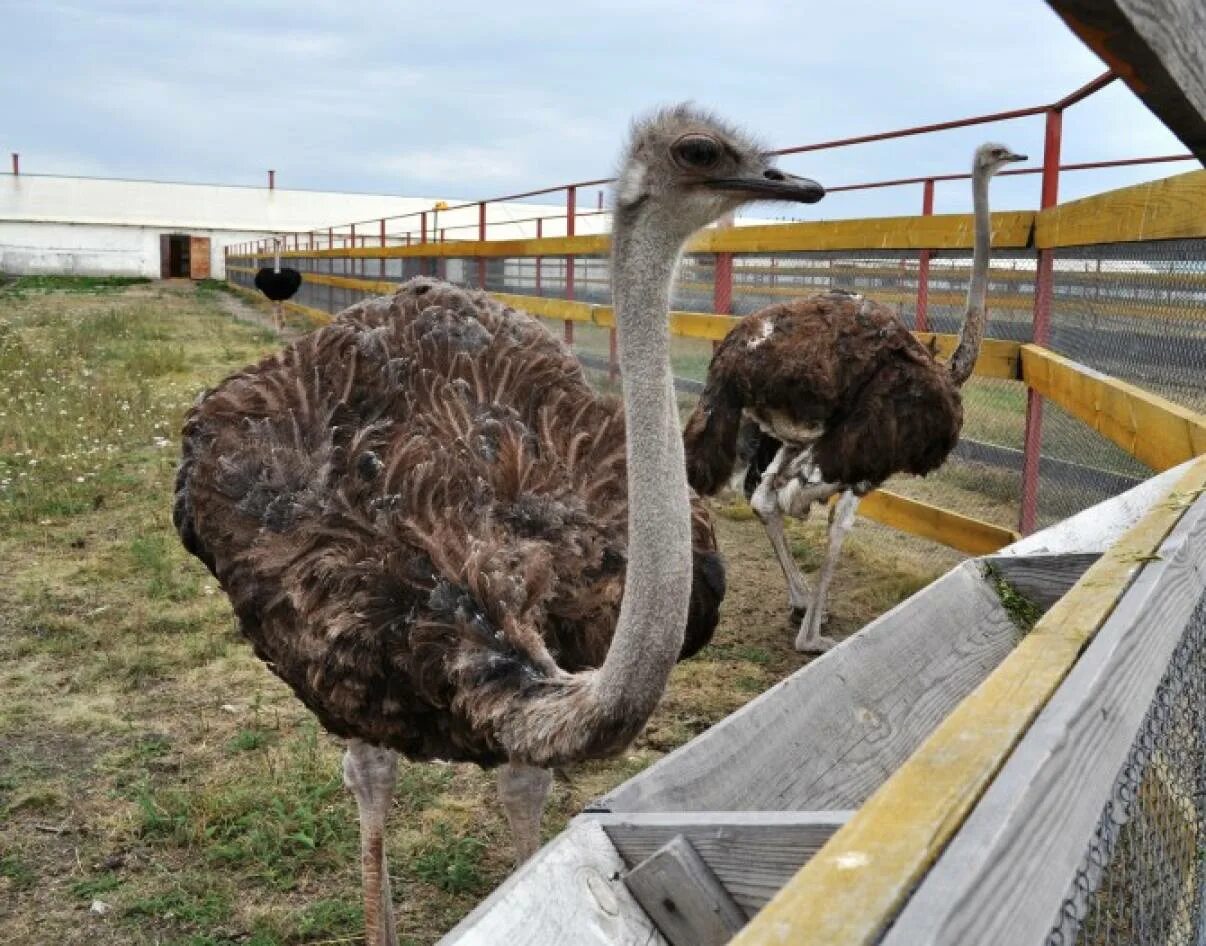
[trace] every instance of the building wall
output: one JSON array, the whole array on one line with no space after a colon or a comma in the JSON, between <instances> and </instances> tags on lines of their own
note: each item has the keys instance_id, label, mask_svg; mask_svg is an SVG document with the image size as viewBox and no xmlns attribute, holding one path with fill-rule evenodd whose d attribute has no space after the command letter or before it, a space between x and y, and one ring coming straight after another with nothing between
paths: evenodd
<instances>
[{"instance_id":1,"label":"building wall","mask_svg":"<svg viewBox=\"0 0 1206 946\"><path fill-rule=\"evenodd\" d=\"M193 228L163 228L121 225L35 222L11 222L0 220L0 273L12 275L106 275L160 277L160 235L166 233L186 233L191 236L208 237L211 241L211 276L220 279L225 277L223 247L267 236L265 231L240 231Z\"/></svg>"}]
</instances>

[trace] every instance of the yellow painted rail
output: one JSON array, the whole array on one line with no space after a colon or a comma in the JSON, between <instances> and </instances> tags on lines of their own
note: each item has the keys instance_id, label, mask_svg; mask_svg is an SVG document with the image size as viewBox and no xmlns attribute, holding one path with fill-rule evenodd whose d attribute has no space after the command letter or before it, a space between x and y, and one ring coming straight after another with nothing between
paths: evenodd
<instances>
[{"instance_id":1,"label":"yellow painted rail","mask_svg":"<svg viewBox=\"0 0 1206 946\"><path fill-rule=\"evenodd\" d=\"M1022 736L1117 604L1147 558L1154 554L1188 506L1177 499L1206 487L1206 460L1203 456L1180 479L1166 500L1157 504L1097 561L988 677L935 730L916 751L732 941L733 946L871 946L963 822Z\"/></svg>"},{"instance_id":2,"label":"yellow painted rail","mask_svg":"<svg viewBox=\"0 0 1206 946\"><path fill-rule=\"evenodd\" d=\"M881 489L872 491L861 499L857 512L861 516L910 534L934 541L973 556L992 553L1022 538L1019 532Z\"/></svg>"},{"instance_id":3,"label":"yellow painted rail","mask_svg":"<svg viewBox=\"0 0 1206 946\"><path fill-rule=\"evenodd\" d=\"M949 249L971 249L974 217L967 214L951 215L911 216L806 222L712 229L701 232L688 245L688 253L774 253L812 250ZM507 240L431 242L406 246L344 247L283 251L281 258L381 258L587 256L604 256L609 253L610 236L598 235ZM1030 244L1036 214L1031 211L1007 211L992 214L993 245L1000 248L1024 248ZM262 254L231 254L230 259L263 258Z\"/></svg>"},{"instance_id":4,"label":"yellow painted rail","mask_svg":"<svg viewBox=\"0 0 1206 946\"><path fill-rule=\"evenodd\" d=\"M1162 471L1206 452L1206 416L1137 387L1104 374L1038 346L1024 344L1021 348L1022 378L1029 387L1053 401L1130 454L1157 471Z\"/></svg>"},{"instance_id":5,"label":"yellow painted rail","mask_svg":"<svg viewBox=\"0 0 1206 946\"><path fill-rule=\"evenodd\" d=\"M1108 192L1059 205L1039 212L1036 219L1035 244L1041 248L1179 238L1206 237L1206 170L1199 170Z\"/></svg>"}]
</instances>

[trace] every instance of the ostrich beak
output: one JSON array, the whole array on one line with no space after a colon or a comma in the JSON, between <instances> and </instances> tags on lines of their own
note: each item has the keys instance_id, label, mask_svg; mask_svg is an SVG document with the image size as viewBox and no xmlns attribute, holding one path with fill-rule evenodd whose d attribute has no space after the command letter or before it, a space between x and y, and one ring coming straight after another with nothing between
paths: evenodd
<instances>
[{"instance_id":1,"label":"ostrich beak","mask_svg":"<svg viewBox=\"0 0 1206 946\"><path fill-rule=\"evenodd\" d=\"M1005 159L1006 161L1013 162L1028 161L1028 156L1024 154L1010 153Z\"/></svg>"},{"instance_id":2,"label":"ostrich beak","mask_svg":"<svg viewBox=\"0 0 1206 946\"><path fill-rule=\"evenodd\" d=\"M824 188L814 180L790 174L770 166L759 175L745 175L737 177L708 179L703 183L712 189L744 193L750 200L773 200L815 203L825 196Z\"/></svg>"}]
</instances>

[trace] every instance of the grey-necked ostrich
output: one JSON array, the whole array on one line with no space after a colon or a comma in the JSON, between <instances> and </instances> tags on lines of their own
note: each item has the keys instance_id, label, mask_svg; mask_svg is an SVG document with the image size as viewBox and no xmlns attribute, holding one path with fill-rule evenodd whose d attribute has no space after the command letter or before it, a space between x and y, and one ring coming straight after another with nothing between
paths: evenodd
<instances>
[{"instance_id":1,"label":"grey-necked ostrich","mask_svg":"<svg viewBox=\"0 0 1206 946\"><path fill-rule=\"evenodd\" d=\"M680 105L634 126L616 187L611 271L624 379L624 403L593 393L572 354L531 317L480 294L427 278L410 280L391 297L367 301L203 395L186 418L173 517L183 543L216 574L256 652L334 734L348 738L343 773L359 808L368 942L395 943L382 836L399 756L499 765L500 795L522 859L535 850L552 767L618 753L639 733L660 698L674 662L707 642L723 592L723 568L703 505L690 498L668 351L669 288L683 245L693 232L750 200L818 201L820 185L778 172L752 141L714 118Z\"/></svg>"},{"instance_id":2,"label":"grey-necked ostrich","mask_svg":"<svg viewBox=\"0 0 1206 946\"><path fill-rule=\"evenodd\" d=\"M1010 163L1026 159L1000 144L988 143L975 150L972 168L974 211L973 261L965 315L958 344L946 365L913 336L889 307L858 294L832 290L764 308L744 319L721 343L711 363L703 393L684 432L690 484L703 495L715 494L732 476L735 465L744 465L744 491L765 527L787 582L792 619L800 622L795 647L814 654L828 649L835 641L821 634L827 592L845 535L851 529L859 498L897 472L923 476L943 463L957 441L963 421L960 388L972 372L984 335L991 236L988 190L990 177ZM782 516L805 518L813 504L825 501L840 493L830 512L826 554L810 601L806 582L787 545Z\"/></svg>"},{"instance_id":3,"label":"grey-necked ostrich","mask_svg":"<svg viewBox=\"0 0 1206 946\"><path fill-rule=\"evenodd\" d=\"M301 286L302 277L300 272L290 267L282 267L280 263L280 251L284 239L276 236L273 240L274 254L273 267L261 267L255 275L254 284L273 304L273 326L278 332L283 326L281 303L293 297Z\"/></svg>"}]
</instances>

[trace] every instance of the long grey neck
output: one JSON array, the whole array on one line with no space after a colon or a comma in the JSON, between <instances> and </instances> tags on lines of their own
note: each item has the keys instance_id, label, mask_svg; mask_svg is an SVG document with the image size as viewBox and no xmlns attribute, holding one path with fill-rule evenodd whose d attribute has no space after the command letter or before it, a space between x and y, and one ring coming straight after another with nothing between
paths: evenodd
<instances>
[{"instance_id":1,"label":"long grey neck","mask_svg":"<svg viewBox=\"0 0 1206 946\"><path fill-rule=\"evenodd\" d=\"M626 416L628 503L628 557L625 589L618 624L609 652L595 680L596 697L605 717L621 715L641 726L657 704L681 649L689 605L692 572L691 517L685 462L669 355L669 315L671 285L684 240L672 235L681 225L646 214L628 220L618 214L613 241L612 278Z\"/></svg>"},{"instance_id":2,"label":"long grey neck","mask_svg":"<svg viewBox=\"0 0 1206 946\"><path fill-rule=\"evenodd\" d=\"M954 383L961 386L971 374L979 354L985 331L986 319L986 300L991 250L991 221L988 198L989 175L977 167L973 172L974 239L971 277L968 291L965 316L958 343L949 363L950 374Z\"/></svg>"}]
</instances>

